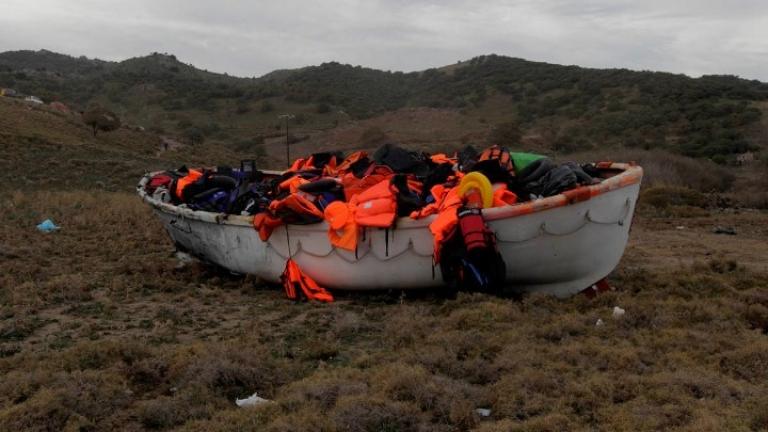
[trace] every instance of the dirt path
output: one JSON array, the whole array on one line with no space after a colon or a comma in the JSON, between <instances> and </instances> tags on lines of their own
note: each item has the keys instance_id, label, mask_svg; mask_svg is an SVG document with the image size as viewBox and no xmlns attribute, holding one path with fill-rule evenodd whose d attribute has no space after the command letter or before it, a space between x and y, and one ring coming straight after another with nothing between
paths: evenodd
<instances>
[{"instance_id":1,"label":"dirt path","mask_svg":"<svg viewBox=\"0 0 768 432\"><path fill-rule=\"evenodd\" d=\"M626 266L644 267L650 270L669 269L698 262L704 262L711 259L730 260L754 271L768 271L768 217L765 212L747 210L737 213L732 211L722 212L713 212L710 216L693 218L651 218L640 216L631 233L630 242L623 261ZM718 234L714 232L717 227L734 228L736 235Z\"/></svg>"}]
</instances>

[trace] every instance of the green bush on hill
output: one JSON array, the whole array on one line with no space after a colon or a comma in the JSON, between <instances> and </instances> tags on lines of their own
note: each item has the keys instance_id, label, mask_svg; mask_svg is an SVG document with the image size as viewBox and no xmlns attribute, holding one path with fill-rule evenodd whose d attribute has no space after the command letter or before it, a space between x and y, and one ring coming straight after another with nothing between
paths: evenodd
<instances>
[{"instance_id":1,"label":"green bush on hill","mask_svg":"<svg viewBox=\"0 0 768 432\"><path fill-rule=\"evenodd\" d=\"M206 117L233 106L238 114L246 114L250 109L249 101L262 99L259 112L268 113L276 108L271 100L310 105L303 111L324 114L334 107L358 119L409 106L418 106L459 109L464 113L483 108L490 96L502 96L508 102L503 115L515 118L522 133L543 124L564 124L569 134L552 134L558 138L550 143L555 149L582 149L614 144L646 148L663 148L687 155L725 161L732 155L756 148L746 130L760 119L762 112L755 103L768 99L768 84L722 75L694 78L669 73L632 71L624 69L595 69L556 65L494 55L481 56L445 69L431 69L414 73L389 72L332 62L291 71L277 71L258 79L240 78L203 71L178 61L174 56L158 53L117 63L65 56L49 52L19 51L0 53L0 85L53 100L64 100L76 107L98 100L107 100L130 116L141 117L146 110L197 112Z\"/></svg>"}]
</instances>

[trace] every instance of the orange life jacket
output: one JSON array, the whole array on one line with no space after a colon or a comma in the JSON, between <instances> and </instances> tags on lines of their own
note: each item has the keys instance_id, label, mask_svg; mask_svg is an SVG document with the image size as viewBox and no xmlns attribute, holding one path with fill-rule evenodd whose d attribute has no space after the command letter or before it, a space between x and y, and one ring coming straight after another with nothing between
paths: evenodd
<instances>
[{"instance_id":1,"label":"orange life jacket","mask_svg":"<svg viewBox=\"0 0 768 432\"><path fill-rule=\"evenodd\" d=\"M438 153L438 154L431 155L430 158L434 163L439 164L448 163L453 164L455 163L457 159L455 158L449 158L446 154L442 153Z\"/></svg>"},{"instance_id":2,"label":"orange life jacket","mask_svg":"<svg viewBox=\"0 0 768 432\"><path fill-rule=\"evenodd\" d=\"M279 188L281 189L290 191L290 193L294 193L298 192L298 188L303 184L309 183L309 181L297 175L295 175L285 180L279 184Z\"/></svg>"},{"instance_id":3,"label":"orange life jacket","mask_svg":"<svg viewBox=\"0 0 768 432\"><path fill-rule=\"evenodd\" d=\"M283 223L281 219L273 216L265 212L263 212L255 215L253 219L253 224L254 228L258 231L260 239L263 241L267 241L275 228L281 226Z\"/></svg>"},{"instance_id":4,"label":"orange life jacket","mask_svg":"<svg viewBox=\"0 0 768 432\"><path fill-rule=\"evenodd\" d=\"M328 163L323 166L316 166L316 163L314 155L307 158L300 158L294 161L289 170L295 172L311 169L322 169L324 174L331 175L335 172L336 169L337 159L335 155L331 155Z\"/></svg>"},{"instance_id":5,"label":"orange life jacket","mask_svg":"<svg viewBox=\"0 0 768 432\"><path fill-rule=\"evenodd\" d=\"M178 179L176 184L175 193L177 198L181 200L183 196L182 194L184 189L189 185L199 179L204 174L200 171L193 169L189 169L187 175Z\"/></svg>"},{"instance_id":6,"label":"orange life jacket","mask_svg":"<svg viewBox=\"0 0 768 432\"><path fill-rule=\"evenodd\" d=\"M462 200L458 194L458 187L448 188L441 184L432 187L431 192L436 201L419 210L411 213L410 217L414 219L419 219L437 213L438 215L429 227L434 239L434 257L435 263L439 263L440 257L440 251L443 243L451 234L456 227L459 220L457 213L458 208L462 205ZM518 197L512 192L507 190L505 185L501 185L494 192L493 207L514 204Z\"/></svg>"},{"instance_id":7,"label":"orange life jacket","mask_svg":"<svg viewBox=\"0 0 768 432\"><path fill-rule=\"evenodd\" d=\"M287 297L291 299L298 300L300 291L308 300L314 300L324 302L333 302L333 297L330 292L321 287L311 278L302 272L298 265L290 258L286 261L286 266L281 278Z\"/></svg>"},{"instance_id":8,"label":"orange life jacket","mask_svg":"<svg viewBox=\"0 0 768 432\"><path fill-rule=\"evenodd\" d=\"M350 170L352 165L362 159L367 157L367 153L364 151L357 151L348 156L344 161L335 168L335 173L338 175L346 174Z\"/></svg>"},{"instance_id":9,"label":"orange life jacket","mask_svg":"<svg viewBox=\"0 0 768 432\"><path fill-rule=\"evenodd\" d=\"M507 149L497 145L493 145L482 152L478 160L478 162L489 160L497 160L501 168L506 171L512 176L515 176L514 164L510 153Z\"/></svg>"},{"instance_id":10,"label":"orange life jacket","mask_svg":"<svg viewBox=\"0 0 768 432\"><path fill-rule=\"evenodd\" d=\"M305 168L307 164L308 160L304 158L300 158L295 160L289 169L289 171L297 172Z\"/></svg>"},{"instance_id":11,"label":"orange life jacket","mask_svg":"<svg viewBox=\"0 0 768 432\"><path fill-rule=\"evenodd\" d=\"M439 212L441 207L447 196L447 193L452 189L447 187L443 184L437 184L430 189L430 193L433 197L434 201L418 210L411 213L410 216L413 219L420 219Z\"/></svg>"},{"instance_id":12,"label":"orange life jacket","mask_svg":"<svg viewBox=\"0 0 768 432\"><path fill-rule=\"evenodd\" d=\"M354 206L340 201L334 201L325 208L324 216L329 226L328 234L330 243L337 247L351 251L355 250L358 242L359 228L355 221L354 212Z\"/></svg>"},{"instance_id":13,"label":"orange life jacket","mask_svg":"<svg viewBox=\"0 0 768 432\"><path fill-rule=\"evenodd\" d=\"M288 213L292 213L300 218L304 216L308 218L312 218L323 219L323 214L313 203L303 196L303 193L300 192L291 194L280 200L272 201L269 206L269 211L276 216L280 216Z\"/></svg>"},{"instance_id":14,"label":"orange life jacket","mask_svg":"<svg viewBox=\"0 0 768 432\"><path fill-rule=\"evenodd\" d=\"M391 185L391 179L386 179L371 187L359 194L354 196L350 202L356 209L354 216L355 221L358 225L385 228L392 226L396 217L397 209L397 199L394 186Z\"/></svg>"},{"instance_id":15,"label":"orange life jacket","mask_svg":"<svg viewBox=\"0 0 768 432\"><path fill-rule=\"evenodd\" d=\"M409 175L407 182L408 189L413 193L418 194L416 195L421 195L423 188L423 183L420 181L416 180L414 176Z\"/></svg>"},{"instance_id":16,"label":"orange life jacket","mask_svg":"<svg viewBox=\"0 0 768 432\"><path fill-rule=\"evenodd\" d=\"M493 200L493 207L499 207L507 205L511 205L517 203L518 196L513 192L507 189L507 184L500 184L494 185Z\"/></svg>"},{"instance_id":17,"label":"orange life jacket","mask_svg":"<svg viewBox=\"0 0 768 432\"><path fill-rule=\"evenodd\" d=\"M347 173L341 178L341 182L344 189L345 197L348 202L351 201L354 196L361 193L384 180L389 179L394 176L394 172L389 167L380 165L370 167L368 174L361 178L356 177L353 173Z\"/></svg>"},{"instance_id":18,"label":"orange life jacket","mask_svg":"<svg viewBox=\"0 0 768 432\"><path fill-rule=\"evenodd\" d=\"M462 201L458 194L458 187L454 187L444 192L438 210L438 216L430 223L429 227L434 239L434 259L435 263L439 263L440 257L440 252L443 242L448 238L455 228L458 221L457 210L462 204Z\"/></svg>"},{"instance_id":19,"label":"orange life jacket","mask_svg":"<svg viewBox=\"0 0 768 432\"><path fill-rule=\"evenodd\" d=\"M337 166L337 161L336 156L331 156L331 157L328 163L323 167L322 171L322 175L327 176L335 176L337 169L336 164Z\"/></svg>"}]
</instances>

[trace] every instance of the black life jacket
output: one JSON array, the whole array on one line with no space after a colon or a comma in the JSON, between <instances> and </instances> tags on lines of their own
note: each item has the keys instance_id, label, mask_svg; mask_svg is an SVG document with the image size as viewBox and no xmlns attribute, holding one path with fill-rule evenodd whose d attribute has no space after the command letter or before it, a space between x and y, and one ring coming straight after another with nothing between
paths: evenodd
<instances>
[{"instance_id":1,"label":"black life jacket","mask_svg":"<svg viewBox=\"0 0 768 432\"><path fill-rule=\"evenodd\" d=\"M482 172L492 183L501 182L505 183L515 177L515 173L514 164L508 149L497 145L493 145L482 152L476 163L472 166L471 170Z\"/></svg>"}]
</instances>

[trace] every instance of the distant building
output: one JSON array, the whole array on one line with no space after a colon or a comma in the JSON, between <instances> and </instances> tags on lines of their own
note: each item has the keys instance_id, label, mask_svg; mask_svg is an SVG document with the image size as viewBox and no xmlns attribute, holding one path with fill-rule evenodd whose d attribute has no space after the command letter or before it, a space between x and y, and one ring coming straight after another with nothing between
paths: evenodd
<instances>
[{"instance_id":1,"label":"distant building","mask_svg":"<svg viewBox=\"0 0 768 432\"><path fill-rule=\"evenodd\" d=\"M24 101L37 104L43 104L44 102L39 98L35 96L26 96L28 97L24 98Z\"/></svg>"},{"instance_id":2,"label":"distant building","mask_svg":"<svg viewBox=\"0 0 768 432\"><path fill-rule=\"evenodd\" d=\"M755 161L756 160L756 156L754 152L749 151L747 152L736 155L736 160L737 164L742 165L748 164Z\"/></svg>"}]
</instances>

